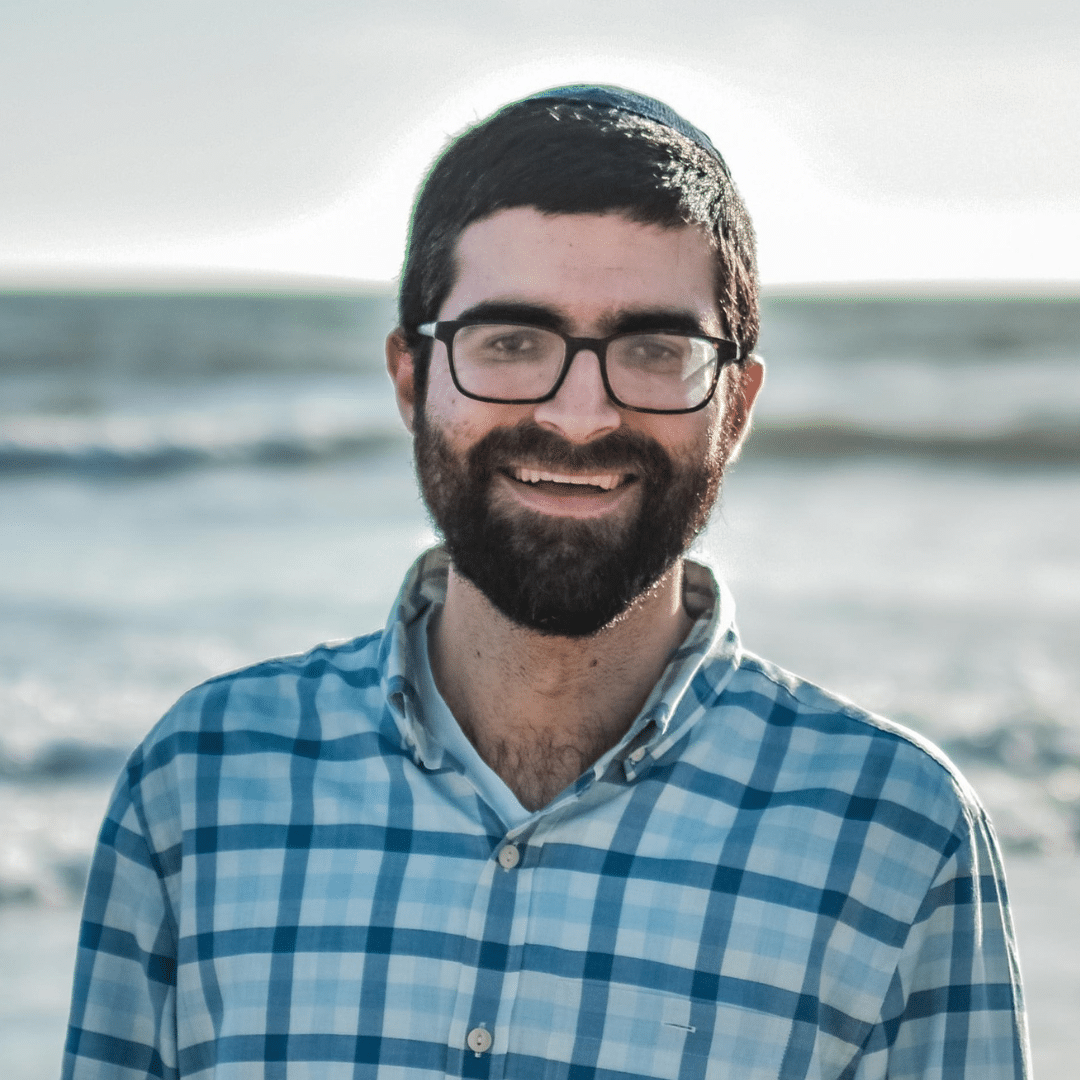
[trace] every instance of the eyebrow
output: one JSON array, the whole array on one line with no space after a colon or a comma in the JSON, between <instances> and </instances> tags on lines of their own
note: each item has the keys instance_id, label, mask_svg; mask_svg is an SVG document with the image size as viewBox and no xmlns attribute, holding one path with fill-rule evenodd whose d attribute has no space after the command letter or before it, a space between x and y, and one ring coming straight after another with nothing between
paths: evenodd
<instances>
[{"instance_id":1,"label":"eyebrow","mask_svg":"<svg viewBox=\"0 0 1080 1080\"><path fill-rule=\"evenodd\" d=\"M690 311L679 309L632 309L618 312L608 326L608 333L617 333L646 331L671 331L693 335L711 336L703 329L700 319Z\"/></svg>"},{"instance_id":2,"label":"eyebrow","mask_svg":"<svg viewBox=\"0 0 1080 1080\"><path fill-rule=\"evenodd\" d=\"M516 323L562 332L566 332L569 322L556 309L542 305L512 301L484 301L465 309L457 316L457 320L471 320Z\"/></svg>"},{"instance_id":3,"label":"eyebrow","mask_svg":"<svg viewBox=\"0 0 1080 1080\"><path fill-rule=\"evenodd\" d=\"M703 328L697 315L685 309L642 308L620 310L602 320L602 331L607 334L660 331L670 331L694 335L711 336ZM570 335L570 321L558 309L544 305L515 301L490 300L481 302L466 309L457 316L457 320L475 320L516 323L552 330Z\"/></svg>"}]
</instances>

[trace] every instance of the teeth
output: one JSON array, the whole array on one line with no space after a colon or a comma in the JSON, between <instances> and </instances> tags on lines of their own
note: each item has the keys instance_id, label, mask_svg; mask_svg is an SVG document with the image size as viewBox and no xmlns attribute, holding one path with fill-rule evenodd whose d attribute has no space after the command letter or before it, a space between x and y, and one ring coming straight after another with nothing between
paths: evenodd
<instances>
[{"instance_id":1,"label":"teeth","mask_svg":"<svg viewBox=\"0 0 1080 1080\"><path fill-rule=\"evenodd\" d=\"M574 475L560 474L543 470L524 468L514 468L513 473L515 479L528 483L550 482L570 485L599 487L604 490L610 490L614 488L621 482L622 478L621 474L578 474Z\"/></svg>"}]
</instances>

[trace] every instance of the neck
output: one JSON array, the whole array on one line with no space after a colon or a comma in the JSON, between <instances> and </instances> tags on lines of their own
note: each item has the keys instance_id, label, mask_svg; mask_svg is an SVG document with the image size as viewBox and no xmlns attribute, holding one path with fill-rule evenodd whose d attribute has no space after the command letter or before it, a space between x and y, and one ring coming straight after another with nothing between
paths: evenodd
<instances>
[{"instance_id":1,"label":"neck","mask_svg":"<svg viewBox=\"0 0 1080 1080\"><path fill-rule=\"evenodd\" d=\"M530 811L546 804L623 737L693 622L682 605L683 566L680 561L621 617L591 637L576 639L546 635L515 625L492 606L485 596L451 567L445 605L433 630L430 650L434 679L445 701L479 753Z\"/></svg>"}]
</instances>

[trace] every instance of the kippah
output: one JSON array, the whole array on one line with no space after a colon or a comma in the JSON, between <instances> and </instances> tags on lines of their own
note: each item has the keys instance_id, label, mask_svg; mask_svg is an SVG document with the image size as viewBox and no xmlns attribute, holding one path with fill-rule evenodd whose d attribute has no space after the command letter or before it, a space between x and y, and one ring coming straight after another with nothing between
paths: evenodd
<instances>
[{"instance_id":1,"label":"kippah","mask_svg":"<svg viewBox=\"0 0 1080 1080\"><path fill-rule=\"evenodd\" d=\"M676 112L671 107L657 99L621 87L595 84L572 84L553 88L535 93L514 103L543 100L593 105L620 110L652 120L676 131L688 138L707 152L719 163L726 176L730 179L730 172L724 160L707 135Z\"/></svg>"}]
</instances>

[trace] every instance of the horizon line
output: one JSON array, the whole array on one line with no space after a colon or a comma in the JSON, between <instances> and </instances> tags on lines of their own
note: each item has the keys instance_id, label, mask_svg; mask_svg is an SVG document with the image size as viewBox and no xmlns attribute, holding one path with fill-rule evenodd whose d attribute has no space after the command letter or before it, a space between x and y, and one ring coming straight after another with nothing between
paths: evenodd
<instances>
[{"instance_id":1,"label":"horizon line","mask_svg":"<svg viewBox=\"0 0 1080 1080\"><path fill-rule=\"evenodd\" d=\"M343 276L264 271L146 267L34 271L0 267L0 295L18 294L211 295L280 295L393 296L397 289L397 279L366 279ZM934 278L897 277L774 281L762 282L761 291L765 298L887 298L890 294L906 298L1043 298L1080 299L1080 279L1054 278Z\"/></svg>"}]
</instances>

